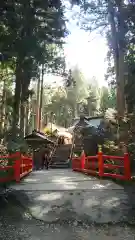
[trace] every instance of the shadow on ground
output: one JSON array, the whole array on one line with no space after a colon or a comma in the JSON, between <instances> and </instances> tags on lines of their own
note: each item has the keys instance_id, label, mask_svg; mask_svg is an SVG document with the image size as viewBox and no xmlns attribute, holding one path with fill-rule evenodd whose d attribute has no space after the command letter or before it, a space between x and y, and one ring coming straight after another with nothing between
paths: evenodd
<instances>
[{"instance_id":1,"label":"shadow on ground","mask_svg":"<svg viewBox=\"0 0 135 240\"><path fill-rule=\"evenodd\" d=\"M97 179L93 183L92 188L87 190L75 189L64 191L38 191L38 185L36 191L27 191L10 189L6 195L0 197L0 240L44 240L42 239L51 240L69 240L67 239L76 240L99 240L103 239L108 240L115 240L124 239L133 240L135 235L134 217L135 213L134 209L135 203L135 195L133 186L122 186L117 185L117 189L112 187L111 182L107 183ZM113 219L113 215L115 216L116 212L120 212L124 215L121 209L123 209L126 216L125 220L122 218L116 223ZM107 223L99 221L94 221L94 219L100 219L107 218L106 213L111 211L112 221ZM58 182L55 175L51 180ZM61 173L58 177L61 175L64 180L65 178L64 173ZM73 182L72 177L67 182ZM48 178L48 182L52 181ZM101 212L101 208L105 210ZM75 181L78 185L79 182Z\"/></svg>"},{"instance_id":2,"label":"shadow on ground","mask_svg":"<svg viewBox=\"0 0 135 240\"><path fill-rule=\"evenodd\" d=\"M124 223L114 224L116 223L110 224L98 224L98 225L90 223L76 221L75 219L72 221L68 220L67 222L60 222L47 224L42 221L35 220L23 206L22 207L14 195L14 191L7 194L6 202L1 196L0 201L0 240L41 240L45 239L48 240L69 240L67 239L76 240L74 239L81 240L98 240L102 239L111 240L127 239L130 240L134 239L135 234L135 230L134 226L129 226ZM26 194L25 201L29 201ZM24 197L25 193L21 193Z\"/></svg>"},{"instance_id":3,"label":"shadow on ground","mask_svg":"<svg viewBox=\"0 0 135 240\"><path fill-rule=\"evenodd\" d=\"M135 191L132 190L135 188L128 185L122 186L109 180L105 180L87 176L69 171L62 170L56 171L42 171L34 172L13 190L14 194L18 200L22 205L35 219L40 220L47 224L54 223L61 223L72 222L76 221L80 224L84 223L89 224L94 224L98 225L103 224L112 224L119 223L134 224L135 220Z\"/></svg>"}]
</instances>

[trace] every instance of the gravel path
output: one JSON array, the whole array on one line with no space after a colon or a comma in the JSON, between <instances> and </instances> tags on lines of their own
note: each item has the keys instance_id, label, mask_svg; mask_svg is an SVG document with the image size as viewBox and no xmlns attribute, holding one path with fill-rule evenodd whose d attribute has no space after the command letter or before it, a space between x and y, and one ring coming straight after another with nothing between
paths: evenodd
<instances>
[{"instance_id":1,"label":"gravel path","mask_svg":"<svg viewBox=\"0 0 135 240\"><path fill-rule=\"evenodd\" d=\"M0 209L1 216L0 227L0 240L39 240L45 240L43 239L50 240L76 240L74 239L83 240L102 240L100 239L109 240L134 240L135 232L135 226L128 226L125 224L110 225L106 224L101 225L97 225L89 224L91 225L83 224L79 224L77 221L60 224L59 223L55 224L44 224L44 222L33 219L10 195L9 197L10 201L7 203L2 203Z\"/></svg>"},{"instance_id":2,"label":"gravel path","mask_svg":"<svg viewBox=\"0 0 135 240\"><path fill-rule=\"evenodd\" d=\"M134 219L135 213L134 209L135 203L135 195L132 188L124 188L109 181L100 180L93 178L89 178L80 174L76 174L66 171L51 170L49 173L40 172L34 173L27 178L19 185L14 186L7 196L7 202L0 197L0 240L55 240L102 240L135 240L135 226ZM23 207L27 205L27 209ZM125 214L126 218L122 218ZM24 205L21 204L23 201Z\"/></svg>"},{"instance_id":3,"label":"gravel path","mask_svg":"<svg viewBox=\"0 0 135 240\"><path fill-rule=\"evenodd\" d=\"M38 171L31 174L20 183L13 186L13 189L18 199L24 207L28 206L27 207L32 216L47 223L50 223L60 221L64 221L72 219L73 220L75 216L83 222L85 218L88 223L94 222L102 224L113 222L131 222L135 221L135 189L134 187L130 189L119 185L115 183L110 180L103 179L99 179L91 176L89 176L66 169L65 170L55 169L57 170L42 171Z\"/></svg>"}]
</instances>

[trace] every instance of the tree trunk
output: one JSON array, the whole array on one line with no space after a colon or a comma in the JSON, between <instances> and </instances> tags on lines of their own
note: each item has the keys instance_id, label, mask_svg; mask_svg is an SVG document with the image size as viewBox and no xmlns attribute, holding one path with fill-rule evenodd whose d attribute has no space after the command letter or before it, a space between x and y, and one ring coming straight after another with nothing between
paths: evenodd
<instances>
[{"instance_id":1,"label":"tree trunk","mask_svg":"<svg viewBox=\"0 0 135 240\"><path fill-rule=\"evenodd\" d=\"M37 98L36 103L37 107L36 120L36 130L40 129L39 128L39 104L40 90L40 77L39 75L37 86Z\"/></svg>"},{"instance_id":2,"label":"tree trunk","mask_svg":"<svg viewBox=\"0 0 135 240\"><path fill-rule=\"evenodd\" d=\"M42 124L42 107L43 93L43 82L44 78L43 80L44 74L44 67L42 64L42 73L41 82L40 95L40 99L39 112L39 132L41 130Z\"/></svg>"},{"instance_id":3,"label":"tree trunk","mask_svg":"<svg viewBox=\"0 0 135 240\"><path fill-rule=\"evenodd\" d=\"M28 87L27 84L27 80L23 74L23 76L21 84L21 95L20 110L20 133L22 138L24 138L25 130L25 121L24 123L25 119L25 110L26 96Z\"/></svg>"},{"instance_id":4,"label":"tree trunk","mask_svg":"<svg viewBox=\"0 0 135 240\"><path fill-rule=\"evenodd\" d=\"M3 135L4 127L5 120L6 110L6 82L4 78L3 80L3 84L2 95L1 110L1 114L0 129L0 130Z\"/></svg>"},{"instance_id":5,"label":"tree trunk","mask_svg":"<svg viewBox=\"0 0 135 240\"><path fill-rule=\"evenodd\" d=\"M20 115L21 119L20 120L20 128L22 137L24 137L25 133L26 123L26 117L29 117L27 116L26 115L26 107L28 100L29 96L28 87L29 89L30 80L30 76L29 71L25 71L27 70L23 71L23 74L21 86L21 100Z\"/></svg>"},{"instance_id":6,"label":"tree trunk","mask_svg":"<svg viewBox=\"0 0 135 240\"><path fill-rule=\"evenodd\" d=\"M75 101L73 108L73 117L76 118L78 117L77 108L77 103Z\"/></svg>"},{"instance_id":7,"label":"tree trunk","mask_svg":"<svg viewBox=\"0 0 135 240\"><path fill-rule=\"evenodd\" d=\"M8 71L6 65L5 67L3 63L1 70L1 80L3 81L2 94L1 99L2 97L1 104L0 119L1 117L0 122L0 130L1 134L4 134L5 130L5 127L7 130L7 124L6 109L6 101L7 95L6 97L7 93L7 82L6 82L8 78Z\"/></svg>"},{"instance_id":8,"label":"tree trunk","mask_svg":"<svg viewBox=\"0 0 135 240\"><path fill-rule=\"evenodd\" d=\"M118 31L116 30L115 13L113 2L110 0L108 3L109 20L111 28L112 44L114 59L115 71L116 75L117 93L117 109L119 118L124 116L125 108L124 88L124 48L122 44L125 38L125 35L123 29L124 25L124 21L122 11L122 7L123 1L120 1L120 3L118 7L119 9L119 19L117 19L118 21ZM122 42L121 40L122 38Z\"/></svg>"},{"instance_id":9,"label":"tree trunk","mask_svg":"<svg viewBox=\"0 0 135 240\"><path fill-rule=\"evenodd\" d=\"M125 111L125 97L124 90L125 86L124 81L124 54L123 50L121 50L123 51L119 50L119 77L117 83L117 102L118 116L122 118L123 118Z\"/></svg>"},{"instance_id":10,"label":"tree trunk","mask_svg":"<svg viewBox=\"0 0 135 240\"><path fill-rule=\"evenodd\" d=\"M16 67L16 74L15 89L14 102L13 107L13 111L12 126L12 139L15 139L16 138L19 125L19 121L20 109L21 93L21 87L22 73L19 63L18 63Z\"/></svg>"},{"instance_id":11,"label":"tree trunk","mask_svg":"<svg viewBox=\"0 0 135 240\"><path fill-rule=\"evenodd\" d=\"M29 135L28 134L30 131L29 127L30 128L29 124L30 125L31 111L31 109L30 98L29 98L26 105L26 110L25 121L26 119L25 123L26 127L25 128L25 135Z\"/></svg>"},{"instance_id":12,"label":"tree trunk","mask_svg":"<svg viewBox=\"0 0 135 240\"><path fill-rule=\"evenodd\" d=\"M28 135L29 131L29 98L28 100L25 107L25 130L24 134L25 136Z\"/></svg>"},{"instance_id":13,"label":"tree trunk","mask_svg":"<svg viewBox=\"0 0 135 240\"><path fill-rule=\"evenodd\" d=\"M37 129L37 112L38 108L37 104L37 100L32 100L32 120L33 118L32 123L32 129Z\"/></svg>"},{"instance_id":14,"label":"tree trunk","mask_svg":"<svg viewBox=\"0 0 135 240\"><path fill-rule=\"evenodd\" d=\"M24 127L25 125L24 120L25 122L24 118L25 120L25 102L23 101L21 101L20 112L20 130L21 136L23 139L25 131Z\"/></svg>"},{"instance_id":15,"label":"tree trunk","mask_svg":"<svg viewBox=\"0 0 135 240\"><path fill-rule=\"evenodd\" d=\"M88 116L92 116L92 108L90 98L87 98L87 102L88 110Z\"/></svg>"},{"instance_id":16,"label":"tree trunk","mask_svg":"<svg viewBox=\"0 0 135 240\"><path fill-rule=\"evenodd\" d=\"M124 14L124 0L119 0L118 3L118 31L119 49L119 77L117 85L118 85L118 90L117 92L118 96L117 96L119 103L119 116L123 117L125 112L125 90L124 92L125 84L125 64L124 60L125 52L125 36L126 32L125 31Z\"/></svg>"}]
</instances>

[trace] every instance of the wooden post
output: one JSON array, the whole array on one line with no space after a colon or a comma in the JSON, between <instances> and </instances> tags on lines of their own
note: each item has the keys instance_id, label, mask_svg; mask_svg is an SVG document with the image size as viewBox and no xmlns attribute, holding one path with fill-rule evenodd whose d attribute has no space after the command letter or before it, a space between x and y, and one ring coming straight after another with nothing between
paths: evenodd
<instances>
[{"instance_id":1,"label":"wooden post","mask_svg":"<svg viewBox=\"0 0 135 240\"><path fill-rule=\"evenodd\" d=\"M98 151L98 161L99 171L99 175L101 178L104 174L103 160L102 146L99 146Z\"/></svg>"},{"instance_id":2,"label":"wooden post","mask_svg":"<svg viewBox=\"0 0 135 240\"><path fill-rule=\"evenodd\" d=\"M131 180L131 174L130 163L129 154L128 153L124 153L124 166L125 180Z\"/></svg>"}]
</instances>

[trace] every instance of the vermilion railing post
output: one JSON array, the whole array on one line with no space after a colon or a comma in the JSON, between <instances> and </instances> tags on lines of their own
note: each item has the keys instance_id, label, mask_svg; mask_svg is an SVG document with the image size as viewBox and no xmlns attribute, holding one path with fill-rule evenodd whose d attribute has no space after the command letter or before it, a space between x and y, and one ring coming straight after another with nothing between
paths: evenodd
<instances>
[{"instance_id":1,"label":"vermilion railing post","mask_svg":"<svg viewBox=\"0 0 135 240\"><path fill-rule=\"evenodd\" d=\"M73 160L73 158L71 158L71 165L72 171L74 169Z\"/></svg>"},{"instance_id":2,"label":"vermilion railing post","mask_svg":"<svg viewBox=\"0 0 135 240\"><path fill-rule=\"evenodd\" d=\"M124 168L125 176L125 180L131 180L131 174L130 163L129 154L128 153L124 153Z\"/></svg>"},{"instance_id":3,"label":"vermilion railing post","mask_svg":"<svg viewBox=\"0 0 135 240\"><path fill-rule=\"evenodd\" d=\"M31 171L33 171L33 157L31 160Z\"/></svg>"},{"instance_id":4,"label":"vermilion railing post","mask_svg":"<svg viewBox=\"0 0 135 240\"><path fill-rule=\"evenodd\" d=\"M34 170L34 166L33 155L32 158L32 172ZM72 164L71 158L70 160L70 164Z\"/></svg>"},{"instance_id":5,"label":"vermilion railing post","mask_svg":"<svg viewBox=\"0 0 135 240\"><path fill-rule=\"evenodd\" d=\"M20 160L20 164L21 174L23 174L24 170L24 166L23 155L21 153Z\"/></svg>"},{"instance_id":6,"label":"vermilion railing post","mask_svg":"<svg viewBox=\"0 0 135 240\"><path fill-rule=\"evenodd\" d=\"M101 178L104 174L104 170L103 161L103 157L102 148L103 147L99 146L98 155L98 161L99 171L99 175Z\"/></svg>"},{"instance_id":7,"label":"vermilion railing post","mask_svg":"<svg viewBox=\"0 0 135 240\"><path fill-rule=\"evenodd\" d=\"M81 156L81 170L84 170L85 164L85 158L86 158L84 150L83 149Z\"/></svg>"},{"instance_id":8,"label":"vermilion railing post","mask_svg":"<svg viewBox=\"0 0 135 240\"><path fill-rule=\"evenodd\" d=\"M14 168L14 177L16 182L20 182L20 172L21 158L20 152L17 152L16 155L15 163Z\"/></svg>"}]
</instances>

